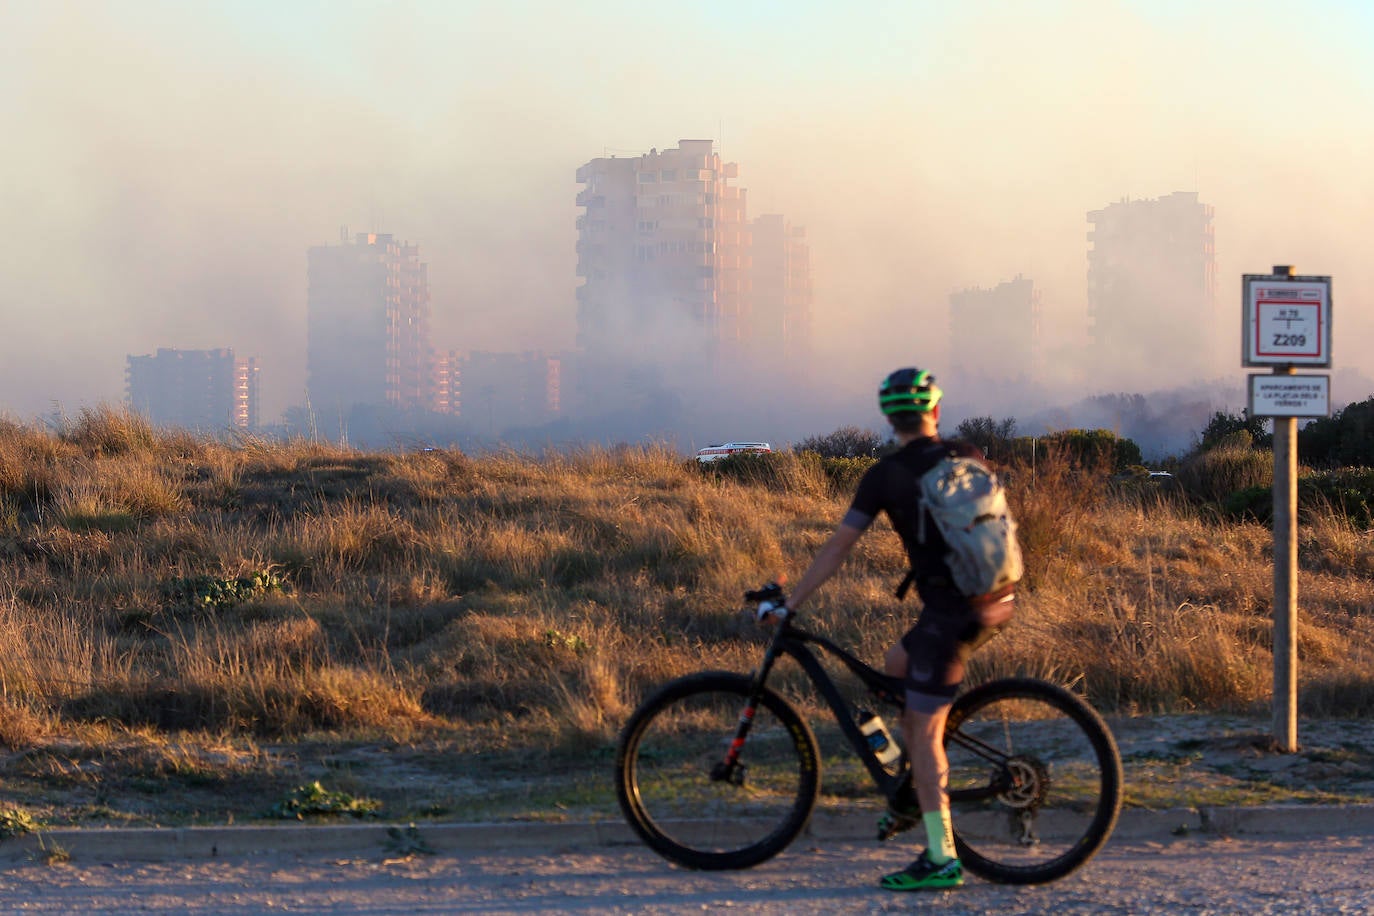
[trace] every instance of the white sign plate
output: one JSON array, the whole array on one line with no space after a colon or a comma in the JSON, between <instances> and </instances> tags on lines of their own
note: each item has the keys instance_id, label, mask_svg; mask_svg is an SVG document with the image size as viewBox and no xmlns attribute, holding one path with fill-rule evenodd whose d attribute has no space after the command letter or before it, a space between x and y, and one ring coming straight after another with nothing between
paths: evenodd
<instances>
[{"instance_id":1,"label":"white sign plate","mask_svg":"<svg viewBox=\"0 0 1374 916\"><path fill-rule=\"evenodd\" d=\"M1329 277L1292 277L1269 275L1243 275L1243 366L1288 365L1327 367L1331 366L1331 301Z\"/></svg>"},{"instance_id":2,"label":"white sign plate","mask_svg":"<svg viewBox=\"0 0 1374 916\"><path fill-rule=\"evenodd\" d=\"M1249 377L1249 416L1315 418L1330 416L1330 398L1329 377L1324 375L1303 375L1253 374Z\"/></svg>"}]
</instances>

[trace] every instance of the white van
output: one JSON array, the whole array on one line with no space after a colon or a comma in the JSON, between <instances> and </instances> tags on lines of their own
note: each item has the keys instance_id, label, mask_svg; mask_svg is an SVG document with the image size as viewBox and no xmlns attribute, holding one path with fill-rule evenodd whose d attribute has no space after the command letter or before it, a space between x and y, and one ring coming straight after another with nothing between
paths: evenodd
<instances>
[{"instance_id":1,"label":"white van","mask_svg":"<svg viewBox=\"0 0 1374 916\"><path fill-rule=\"evenodd\" d=\"M697 451L696 458L698 462L707 463L736 454L753 453L768 453L772 451L770 444L766 442L730 442L722 444L711 445Z\"/></svg>"}]
</instances>

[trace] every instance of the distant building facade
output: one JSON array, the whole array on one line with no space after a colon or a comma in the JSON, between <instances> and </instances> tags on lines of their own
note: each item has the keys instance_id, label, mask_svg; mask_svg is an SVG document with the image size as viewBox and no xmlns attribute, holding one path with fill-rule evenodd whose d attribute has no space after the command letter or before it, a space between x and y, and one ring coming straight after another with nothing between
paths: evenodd
<instances>
[{"instance_id":1,"label":"distant building facade","mask_svg":"<svg viewBox=\"0 0 1374 916\"><path fill-rule=\"evenodd\" d=\"M426 264L420 260L418 245L397 242L391 234L361 233L337 245L310 247L308 254L307 339L307 390L313 409L325 415L360 405L381 405L402 410L430 408L434 371L430 332L430 297Z\"/></svg>"},{"instance_id":2,"label":"distant building facade","mask_svg":"<svg viewBox=\"0 0 1374 916\"><path fill-rule=\"evenodd\" d=\"M699 328L707 342L714 345L740 340L748 307L749 227L746 220L746 191L731 184L738 175L738 165L722 162L711 140L680 140L678 148L653 151L633 159L604 158L592 160L577 170L577 181L585 186L576 199L584 211L579 219L578 274L585 281L578 289L578 345L590 352L637 332L651 333L660 328Z\"/></svg>"},{"instance_id":3,"label":"distant building facade","mask_svg":"<svg viewBox=\"0 0 1374 916\"><path fill-rule=\"evenodd\" d=\"M704 383L728 385L748 374L806 360L811 348L812 296L810 253L805 230L774 214L749 220L747 190L737 185L739 165L723 161L712 140L682 139L677 147L625 158L607 157L590 160L579 168L577 267L577 354L573 391L574 412L610 413L646 409L652 414L663 402L657 393L690 388L699 396Z\"/></svg>"},{"instance_id":4,"label":"distant building facade","mask_svg":"<svg viewBox=\"0 0 1374 916\"><path fill-rule=\"evenodd\" d=\"M1039 292L1031 279L1018 275L1012 280L1003 282L992 288L970 288L951 293L949 299L951 364L953 368L950 374L968 383L981 381L1031 383L1038 379L1038 369L1041 301Z\"/></svg>"},{"instance_id":5,"label":"distant building facade","mask_svg":"<svg viewBox=\"0 0 1374 916\"><path fill-rule=\"evenodd\" d=\"M435 410L464 419L467 428L493 438L509 428L539 426L559 418L562 413L562 359L539 352L505 353L477 351L465 354L447 353L436 359Z\"/></svg>"},{"instance_id":6,"label":"distant building facade","mask_svg":"<svg viewBox=\"0 0 1374 916\"><path fill-rule=\"evenodd\" d=\"M1223 366L1222 329L1215 298L1215 251L1212 207L1201 202L1196 192L1176 192L1157 199L1124 200L1088 213L1090 249L1088 253L1088 304L1091 368L1117 387L1128 386L1146 391L1178 384L1183 380L1209 377Z\"/></svg>"},{"instance_id":7,"label":"distant building facade","mask_svg":"<svg viewBox=\"0 0 1374 916\"><path fill-rule=\"evenodd\" d=\"M255 358L237 359L231 349L191 350L159 348L154 355L127 356L126 389L129 406L154 424L192 429L209 430L231 427L253 429L260 425L258 364Z\"/></svg>"},{"instance_id":8,"label":"distant building facade","mask_svg":"<svg viewBox=\"0 0 1374 916\"><path fill-rule=\"evenodd\" d=\"M809 361L812 350L812 318L813 296L809 246L805 229L794 225L779 213L759 216L751 225L752 253L752 298L749 322L751 348L764 364L799 365Z\"/></svg>"}]
</instances>

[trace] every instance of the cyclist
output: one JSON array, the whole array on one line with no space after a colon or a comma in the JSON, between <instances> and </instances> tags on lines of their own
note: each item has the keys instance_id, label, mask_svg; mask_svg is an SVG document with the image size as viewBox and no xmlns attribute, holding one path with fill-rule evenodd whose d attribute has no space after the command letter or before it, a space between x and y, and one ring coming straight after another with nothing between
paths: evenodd
<instances>
[{"instance_id":1,"label":"cyclist","mask_svg":"<svg viewBox=\"0 0 1374 916\"><path fill-rule=\"evenodd\" d=\"M951 452L982 460L982 451L968 442L941 439L938 430L942 392L929 371L906 367L890 373L879 387L879 407L890 423L901 449L885 457L865 473L846 514L781 606L760 605L760 621L795 610L839 568L845 557L880 512L886 512L911 561L908 578L898 590L899 598L913 582L923 605L915 625L884 655L887 674L905 679L906 706L901 725L911 765L912 782L900 790L879 823L879 838L886 839L923 821L928 847L908 868L881 878L883 888L900 891L957 887L963 885L963 871L954 846L947 789L948 763L943 746L943 728L970 654L1011 619L1015 597L1011 590L974 602L955 589L945 558L946 546L934 525L927 525L924 543L918 533L921 511L918 478Z\"/></svg>"}]
</instances>

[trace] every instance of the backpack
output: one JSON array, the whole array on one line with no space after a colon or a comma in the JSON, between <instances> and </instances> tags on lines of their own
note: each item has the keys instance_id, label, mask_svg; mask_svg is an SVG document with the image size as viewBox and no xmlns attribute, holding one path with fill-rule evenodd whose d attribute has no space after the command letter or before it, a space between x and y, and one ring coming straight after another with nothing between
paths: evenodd
<instances>
[{"instance_id":1,"label":"backpack","mask_svg":"<svg viewBox=\"0 0 1374 916\"><path fill-rule=\"evenodd\" d=\"M995 474L982 461L955 454L948 454L918 480L924 508L918 524L918 540L926 542L926 518L935 524L950 549L945 558L957 590L970 598L1010 590L1023 576L1022 555L1016 535L1016 526L1004 490Z\"/></svg>"}]
</instances>

